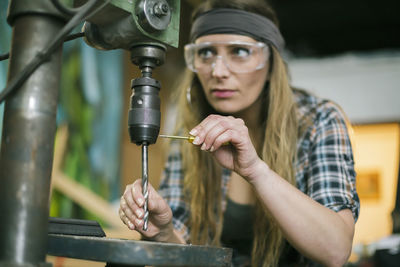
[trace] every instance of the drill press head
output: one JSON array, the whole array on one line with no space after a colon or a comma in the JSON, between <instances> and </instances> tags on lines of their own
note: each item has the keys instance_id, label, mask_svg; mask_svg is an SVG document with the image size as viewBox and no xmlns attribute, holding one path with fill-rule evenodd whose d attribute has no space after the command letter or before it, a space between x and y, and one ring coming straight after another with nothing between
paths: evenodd
<instances>
[{"instance_id":1,"label":"drill press head","mask_svg":"<svg viewBox=\"0 0 400 267\"><path fill-rule=\"evenodd\" d=\"M180 0L111 0L106 4L103 8L93 16L89 17L84 26L85 40L89 45L101 50L119 49L119 48L131 51L131 61L139 67L142 73L142 77L132 80L132 93L128 118L128 123L131 142L140 145L155 144L160 128L160 100L159 95L160 83L151 77L154 68L164 63L166 49L165 45L177 47L179 39ZM88 0L74 0L74 4L83 4Z\"/></svg>"},{"instance_id":2,"label":"drill press head","mask_svg":"<svg viewBox=\"0 0 400 267\"><path fill-rule=\"evenodd\" d=\"M111 0L98 12L95 15L88 18L83 27L86 43L95 48L104 50L119 49L131 50L132 46L144 42L156 42L172 46L178 48L179 38L180 8L180 0ZM81 5L89 0L73 0L76 5ZM107 0L101 0L98 5L103 5Z\"/></svg>"}]
</instances>

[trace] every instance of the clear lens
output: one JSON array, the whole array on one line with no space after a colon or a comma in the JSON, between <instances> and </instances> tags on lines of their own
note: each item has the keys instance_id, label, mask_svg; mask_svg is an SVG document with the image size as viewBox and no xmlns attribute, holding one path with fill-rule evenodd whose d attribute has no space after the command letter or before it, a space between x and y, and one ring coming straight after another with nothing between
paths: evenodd
<instances>
[{"instance_id":1,"label":"clear lens","mask_svg":"<svg viewBox=\"0 0 400 267\"><path fill-rule=\"evenodd\" d=\"M206 42L208 43L191 44L185 45L185 59L187 67L194 72L200 72L204 73L212 71L217 63L217 60L221 60L230 71L237 73L245 73L252 72L265 66L266 61L268 60L269 52L268 47L263 43L233 42Z\"/></svg>"}]
</instances>

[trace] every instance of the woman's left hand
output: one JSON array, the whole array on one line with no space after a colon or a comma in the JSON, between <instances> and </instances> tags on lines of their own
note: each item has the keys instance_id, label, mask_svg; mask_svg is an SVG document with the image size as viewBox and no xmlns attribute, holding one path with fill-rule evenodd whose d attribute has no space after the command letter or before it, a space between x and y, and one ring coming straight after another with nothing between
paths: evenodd
<instances>
[{"instance_id":1,"label":"woman's left hand","mask_svg":"<svg viewBox=\"0 0 400 267\"><path fill-rule=\"evenodd\" d=\"M224 167L234 171L238 174L247 179L250 179L255 170L256 166L262 161L258 156L255 148L251 141L248 129L242 119L230 116L210 115L198 125L191 130L190 134L196 137L192 144L197 145L203 150L211 152L219 163Z\"/></svg>"}]
</instances>

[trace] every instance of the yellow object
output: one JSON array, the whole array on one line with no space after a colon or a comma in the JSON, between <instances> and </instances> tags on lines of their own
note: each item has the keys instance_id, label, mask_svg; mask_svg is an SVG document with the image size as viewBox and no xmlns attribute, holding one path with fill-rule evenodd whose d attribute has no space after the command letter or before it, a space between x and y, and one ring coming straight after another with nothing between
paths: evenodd
<instances>
[{"instance_id":1,"label":"yellow object","mask_svg":"<svg viewBox=\"0 0 400 267\"><path fill-rule=\"evenodd\" d=\"M193 142L195 138L196 137L189 135L191 136L181 136L165 135L159 135L159 137L165 138L178 139L182 139L186 140L191 143L193 143Z\"/></svg>"},{"instance_id":2,"label":"yellow object","mask_svg":"<svg viewBox=\"0 0 400 267\"><path fill-rule=\"evenodd\" d=\"M181 136L165 135L160 135L158 136L164 138L179 139L186 140L191 143L193 143L193 142L195 138L196 137L191 135L187 136ZM222 144L224 145L229 145L229 142L225 142L225 143Z\"/></svg>"},{"instance_id":3,"label":"yellow object","mask_svg":"<svg viewBox=\"0 0 400 267\"><path fill-rule=\"evenodd\" d=\"M391 235L393 227L391 214L395 206L397 185L398 181L398 170L400 154L400 123L383 124L357 125L353 126L354 133L352 140L356 173L357 171L356 186L359 194L361 205L360 215L356 226L354 238L354 244L369 244Z\"/></svg>"}]
</instances>

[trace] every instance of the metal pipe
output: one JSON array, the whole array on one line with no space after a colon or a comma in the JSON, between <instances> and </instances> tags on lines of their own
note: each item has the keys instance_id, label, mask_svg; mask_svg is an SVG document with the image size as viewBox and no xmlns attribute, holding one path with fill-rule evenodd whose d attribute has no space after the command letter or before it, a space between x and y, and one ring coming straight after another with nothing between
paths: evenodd
<instances>
[{"instance_id":1,"label":"metal pipe","mask_svg":"<svg viewBox=\"0 0 400 267\"><path fill-rule=\"evenodd\" d=\"M5 105L0 157L0 213L2 217L0 225L0 266L42 266L45 261L47 246L47 234L48 224L50 183L53 158L54 140L56 129L56 115L59 83L61 71L62 50L61 48L51 56L50 60L38 68L16 93L7 98ZM63 21L51 16L33 13L27 13L14 18L8 78L8 82L27 65L37 52L42 50L64 25Z\"/></svg>"}]
</instances>

